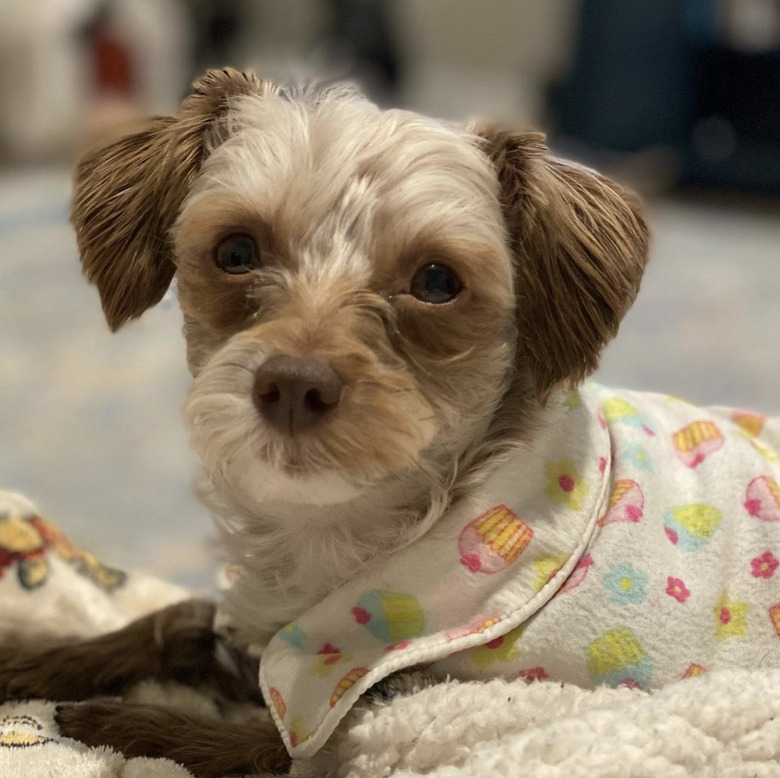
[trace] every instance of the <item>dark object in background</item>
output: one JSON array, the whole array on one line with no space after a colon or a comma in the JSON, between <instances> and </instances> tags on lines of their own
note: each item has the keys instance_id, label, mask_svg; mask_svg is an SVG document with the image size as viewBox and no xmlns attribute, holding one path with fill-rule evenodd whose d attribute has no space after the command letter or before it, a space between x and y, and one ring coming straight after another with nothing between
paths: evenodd
<instances>
[{"instance_id":1,"label":"dark object in background","mask_svg":"<svg viewBox=\"0 0 780 778\"><path fill-rule=\"evenodd\" d=\"M658 146L672 151L678 160L678 180L681 185L741 189L780 194L780 39L769 50L749 51L730 46L720 3L710 0L583 0L573 66L567 78L550 90L550 104L555 129L562 136L585 146L594 156L601 152L638 152Z\"/></svg>"},{"instance_id":2,"label":"dark object in background","mask_svg":"<svg viewBox=\"0 0 780 778\"><path fill-rule=\"evenodd\" d=\"M691 183L780 194L780 50L768 52L745 52L721 46L714 46L702 52L697 64L696 85L696 114L688 156L687 175Z\"/></svg>"},{"instance_id":3,"label":"dark object in background","mask_svg":"<svg viewBox=\"0 0 780 778\"><path fill-rule=\"evenodd\" d=\"M400 70L398 51L388 0L327 0L331 19L330 42L330 56L348 71L343 75L357 77L373 99L383 102L391 98L399 88Z\"/></svg>"},{"instance_id":4,"label":"dark object in background","mask_svg":"<svg viewBox=\"0 0 780 778\"><path fill-rule=\"evenodd\" d=\"M683 146L691 119L693 57L685 31L682 0L655 0L651 3L633 0L583 0L575 45L574 63L568 78L551 90L551 106L559 133L573 137L590 146L617 151L635 151L656 145Z\"/></svg>"},{"instance_id":5,"label":"dark object in background","mask_svg":"<svg viewBox=\"0 0 780 778\"><path fill-rule=\"evenodd\" d=\"M194 41L194 60L191 80L209 67L221 67L233 63L242 27L244 0L192 0L189 6L193 21ZM183 86L183 96L189 91L189 83Z\"/></svg>"},{"instance_id":6,"label":"dark object in background","mask_svg":"<svg viewBox=\"0 0 780 778\"><path fill-rule=\"evenodd\" d=\"M331 72L339 79L355 79L372 98L380 102L390 101L397 91L400 75L398 48L388 0L310 0L320 4L325 10L323 28L317 32L318 43L308 55L324 56L324 62L317 60L317 71ZM250 55L263 41L246 38L246 11L251 0L191 0L189 6L195 33L194 58L192 80L205 69L223 67L227 64L237 65L236 52Z\"/></svg>"}]
</instances>

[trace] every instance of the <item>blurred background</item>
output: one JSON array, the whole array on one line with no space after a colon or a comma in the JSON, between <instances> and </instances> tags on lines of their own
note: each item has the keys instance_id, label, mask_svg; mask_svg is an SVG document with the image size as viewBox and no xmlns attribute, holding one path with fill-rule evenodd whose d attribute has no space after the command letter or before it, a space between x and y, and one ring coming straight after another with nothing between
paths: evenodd
<instances>
[{"instance_id":1,"label":"blurred background","mask_svg":"<svg viewBox=\"0 0 780 778\"><path fill-rule=\"evenodd\" d=\"M645 196L655 237L651 263L639 298L596 377L609 383L673 393L700 403L725 404L780 414L780 0L380 0L1 0L0 5L0 439L0 487L23 491L75 538L115 565L149 571L192 587L209 586L214 554L210 523L191 492L197 463L189 452L179 411L188 383L174 289L157 308L112 337L102 319L97 294L82 278L68 216L71 165L80 148L147 114L173 112L193 79L208 66L252 67L266 77L286 80L311 76L357 80L376 101L451 119L481 115L547 131L552 148L632 184Z\"/></svg>"}]
</instances>

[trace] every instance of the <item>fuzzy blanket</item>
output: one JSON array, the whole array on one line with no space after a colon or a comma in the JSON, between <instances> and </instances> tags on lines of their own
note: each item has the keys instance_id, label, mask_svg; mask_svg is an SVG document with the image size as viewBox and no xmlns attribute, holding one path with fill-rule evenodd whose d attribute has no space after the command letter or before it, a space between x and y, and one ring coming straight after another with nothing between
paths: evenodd
<instances>
[{"instance_id":1,"label":"fuzzy blanket","mask_svg":"<svg viewBox=\"0 0 780 778\"><path fill-rule=\"evenodd\" d=\"M385 684L381 695L369 696L349 715L329 744L313 760L295 762L290 774L303 778L334 776L357 778L430 776L434 778L513 777L568 778L610 776L715 776L719 778L780 776L780 672L719 672L683 680L653 694L625 688L590 691L548 682L501 681L428 685L423 677L407 675ZM0 493L0 641L7 630L22 629L34 635L46 632L91 635L117 628L139 615L188 596L186 591L157 580L111 569L73 544L19 495ZM53 719L55 703L38 700L0 703L0 778L67 776L71 778L188 778L190 773L167 759L128 759L105 748L93 749L60 736ZM209 716L220 716L212 702L187 688L144 683L128 694L128 700L170 703Z\"/></svg>"}]
</instances>

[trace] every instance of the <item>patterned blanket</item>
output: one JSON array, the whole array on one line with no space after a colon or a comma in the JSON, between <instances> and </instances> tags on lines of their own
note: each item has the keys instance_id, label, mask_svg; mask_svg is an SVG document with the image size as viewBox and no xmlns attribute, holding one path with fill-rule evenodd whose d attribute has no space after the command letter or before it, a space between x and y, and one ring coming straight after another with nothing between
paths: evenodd
<instances>
[{"instance_id":1,"label":"patterned blanket","mask_svg":"<svg viewBox=\"0 0 780 778\"><path fill-rule=\"evenodd\" d=\"M377 695L370 693L348 716L326 747L311 760L294 762L291 774L303 778L372 778L376 776L446 778L560 778L716 776L720 778L780 777L780 671L725 671L682 680L652 694L629 688L587 690L547 682L493 681L486 683L445 683L429 686L417 676L402 676ZM143 575L111 569L75 545L19 495L0 492L0 639L10 630L25 630L30 634L52 633L92 635L121 627L133 618L189 596L186 590ZM90 748L61 736L53 719L55 703L39 700L0 703L0 778L192 778L188 771L166 759L128 759L106 748ZM163 702L214 717L220 715L211 702L188 688L144 682L125 696L130 701Z\"/></svg>"}]
</instances>

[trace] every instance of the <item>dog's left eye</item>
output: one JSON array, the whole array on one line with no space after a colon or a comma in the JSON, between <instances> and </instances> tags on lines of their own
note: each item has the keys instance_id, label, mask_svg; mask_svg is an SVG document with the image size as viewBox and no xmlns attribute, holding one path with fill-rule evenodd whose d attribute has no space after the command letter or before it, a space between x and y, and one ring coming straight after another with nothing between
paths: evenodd
<instances>
[{"instance_id":1,"label":"dog's left eye","mask_svg":"<svg viewBox=\"0 0 780 778\"><path fill-rule=\"evenodd\" d=\"M256 243L251 236L244 234L234 234L223 239L216 248L215 261L220 270L230 274L245 274L260 266L259 251Z\"/></svg>"},{"instance_id":2,"label":"dog's left eye","mask_svg":"<svg viewBox=\"0 0 780 778\"><path fill-rule=\"evenodd\" d=\"M451 301L459 294L463 287L461 280L454 270L445 265L433 263L424 266L418 270L412 281L410 289L411 294L420 301L432 304L441 304Z\"/></svg>"}]
</instances>

